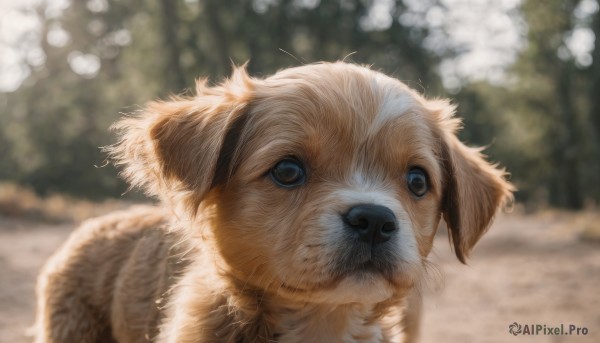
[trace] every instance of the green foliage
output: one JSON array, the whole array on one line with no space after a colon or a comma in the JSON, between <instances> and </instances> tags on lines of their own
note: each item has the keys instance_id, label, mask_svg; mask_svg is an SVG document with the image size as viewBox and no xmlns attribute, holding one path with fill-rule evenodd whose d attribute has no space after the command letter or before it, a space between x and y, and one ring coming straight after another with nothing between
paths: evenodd
<instances>
[{"instance_id":1,"label":"green foliage","mask_svg":"<svg viewBox=\"0 0 600 343\"><path fill-rule=\"evenodd\" d=\"M394 1L391 26L377 29L365 29L364 20L374 2L369 0L332 0L310 1L288 0L153 0L73 1L61 16L49 16L43 5L36 10L42 24L40 46L45 56L45 63L30 66L32 73L16 92L0 94L0 179L30 185L39 193L59 191L85 197L98 198L119 196L126 188L113 167L106 164L99 147L113 143L114 139L107 128L123 113L136 111L147 101L192 88L196 77L207 77L214 83L230 73L232 64L248 63L250 74L263 76L285 67L322 60L346 59L371 65L395 76L430 96L445 96L436 68L442 59L461 52L423 46L429 34L427 25L409 27L394 19L411 10L403 0ZM488 146L490 158L506 166L519 190L517 200L576 208L581 207L587 199L600 200L600 43L592 52L594 64L583 66L565 52L565 39L578 24L589 27L600 37L600 16L597 11L583 22L573 16L578 0L552 0L543 2L523 0L520 13L527 26L526 46L509 72L508 82L502 86L479 82L465 84L453 97L465 122L462 138L471 144ZM74 72L73 61L83 56L99 62L100 69ZM64 29L71 39L63 46L51 45L46 38L55 29ZM439 1L429 0L430 5L439 5Z\"/></svg>"},{"instance_id":2,"label":"green foliage","mask_svg":"<svg viewBox=\"0 0 600 343\"><path fill-rule=\"evenodd\" d=\"M597 62L587 67L578 65L565 46L565 38L578 25L572 13L578 2L558 0L541 2L529 0L522 3L521 11L528 26L527 45L510 71L514 81L505 87L495 87L485 84L472 84L458 96L473 108L468 108L466 118L469 129L482 130L483 134L474 136L476 143L485 144L482 138L489 137L490 130L495 131L497 139L488 150L511 171L513 180L519 189L518 199L537 204L541 203L570 208L581 208L587 200L600 199L600 153L598 143L600 135L600 126L593 127L593 118L600 117L599 108L593 109L592 104L598 101L600 93L589 92L590 86L600 78ZM596 43L595 51L597 57L600 46ZM596 37L600 37L600 30L596 29ZM598 12L593 16L598 22Z\"/></svg>"},{"instance_id":3,"label":"green foliage","mask_svg":"<svg viewBox=\"0 0 600 343\"><path fill-rule=\"evenodd\" d=\"M47 61L40 67L31 66L32 74L16 92L0 95L0 103L5 105L0 117L3 124L0 130L0 178L29 185L40 193L59 191L81 196L97 198L120 195L125 189L112 166L105 166L105 157L98 148L114 141L107 128L124 112L133 112L147 101L191 88L196 77L208 77L214 82L229 74L232 63L239 64L249 61L249 71L256 75L267 75L281 68L307 62L341 59L355 52L350 58L399 75L405 80L424 83L439 90L440 81L431 67L437 58L420 46L420 42L426 34L426 30L403 27L396 20L388 29L380 31L366 31L360 28L360 22L368 9L368 1L321 1L315 8L297 1L285 0L275 2L219 0L195 1L129 1L107 0L98 2L73 1L60 17L47 17L44 5L36 9L42 23L41 46ZM76 74L69 65L69 61L86 54L99 61L101 66L98 72ZM58 28L65 30L71 38L67 45L53 47L46 38L51 31ZM405 8L402 1L396 1L395 18Z\"/></svg>"}]
</instances>

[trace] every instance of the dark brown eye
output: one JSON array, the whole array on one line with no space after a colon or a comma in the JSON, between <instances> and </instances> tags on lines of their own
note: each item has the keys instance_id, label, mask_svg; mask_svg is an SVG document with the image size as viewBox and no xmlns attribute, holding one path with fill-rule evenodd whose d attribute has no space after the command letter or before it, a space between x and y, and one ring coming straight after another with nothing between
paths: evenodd
<instances>
[{"instance_id":1,"label":"dark brown eye","mask_svg":"<svg viewBox=\"0 0 600 343\"><path fill-rule=\"evenodd\" d=\"M289 188L301 185L305 182L306 176L304 168L301 163L295 159L291 158L287 158L280 161L270 170L270 175L273 181L278 185L282 187Z\"/></svg>"},{"instance_id":2,"label":"dark brown eye","mask_svg":"<svg viewBox=\"0 0 600 343\"><path fill-rule=\"evenodd\" d=\"M428 187L427 176L424 170L420 168L415 167L415 168L410 169L407 175L407 184L409 189L414 195L418 197L422 197L428 191Z\"/></svg>"}]
</instances>

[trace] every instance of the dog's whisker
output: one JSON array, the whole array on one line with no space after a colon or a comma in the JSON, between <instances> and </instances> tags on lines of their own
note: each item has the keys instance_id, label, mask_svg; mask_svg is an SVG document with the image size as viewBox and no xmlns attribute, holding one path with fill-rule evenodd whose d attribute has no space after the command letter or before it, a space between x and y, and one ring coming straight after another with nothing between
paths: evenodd
<instances>
[{"instance_id":1,"label":"dog's whisker","mask_svg":"<svg viewBox=\"0 0 600 343\"><path fill-rule=\"evenodd\" d=\"M424 273L425 277L421 278L424 280L424 287L431 290L436 290L444 288L445 280L444 274L438 265L426 259L423 261Z\"/></svg>"}]
</instances>

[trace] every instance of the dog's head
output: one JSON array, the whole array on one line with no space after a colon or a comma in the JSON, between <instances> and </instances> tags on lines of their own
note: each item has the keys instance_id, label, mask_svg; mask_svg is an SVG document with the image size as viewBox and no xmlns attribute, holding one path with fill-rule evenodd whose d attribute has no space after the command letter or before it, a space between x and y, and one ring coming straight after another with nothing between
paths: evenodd
<instances>
[{"instance_id":1,"label":"dog's head","mask_svg":"<svg viewBox=\"0 0 600 343\"><path fill-rule=\"evenodd\" d=\"M221 256L228 274L247 285L293 299L334 302L380 302L412 287L421 273L442 215L449 228L457 257L463 261L489 225L498 207L511 197L512 186L504 180L504 172L484 160L478 149L467 148L454 136L460 121L453 119L454 106L443 100L429 101L399 81L364 67L339 62L309 65L284 70L266 79L251 79L242 68L237 68L231 78L216 88L199 81L196 96L151 103L140 116L123 120L117 125L123 140L111 151L118 163L125 165L124 174L131 182L170 203L184 206L192 218L199 213L210 225L205 237Z\"/></svg>"}]
</instances>

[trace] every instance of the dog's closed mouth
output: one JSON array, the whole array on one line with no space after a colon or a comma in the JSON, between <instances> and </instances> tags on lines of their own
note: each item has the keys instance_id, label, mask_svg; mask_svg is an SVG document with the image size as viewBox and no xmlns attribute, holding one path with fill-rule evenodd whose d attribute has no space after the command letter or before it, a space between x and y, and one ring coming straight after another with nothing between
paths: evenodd
<instances>
[{"instance_id":1,"label":"dog's closed mouth","mask_svg":"<svg viewBox=\"0 0 600 343\"><path fill-rule=\"evenodd\" d=\"M375 265L372 260L370 260L366 262L358 265L354 268L353 272L358 273L362 272L371 273L380 273L381 269Z\"/></svg>"},{"instance_id":2,"label":"dog's closed mouth","mask_svg":"<svg viewBox=\"0 0 600 343\"><path fill-rule=\"evenodd\" d=\"M391 277L394 273L395 267L387 251L382 248L373 249L375 248L362 249L357 249L356 252L339 262L338 269L343 276L366 274L379 274L385 277Z\"/></svg>"},{"instance_id":3,"label":"dog's closed mouth","mask_svg":"<svg viewBox=\"0 0 600 343\"><path fill-rule=\"evenodd\" d=\"M394 280L398 277L391 265L383 265L372 260L350 267L342 274L342 278L348 278L362 284L371 284L380 280L387 280L390 284L395 284Z\"/></svg>"}]
</instances>

